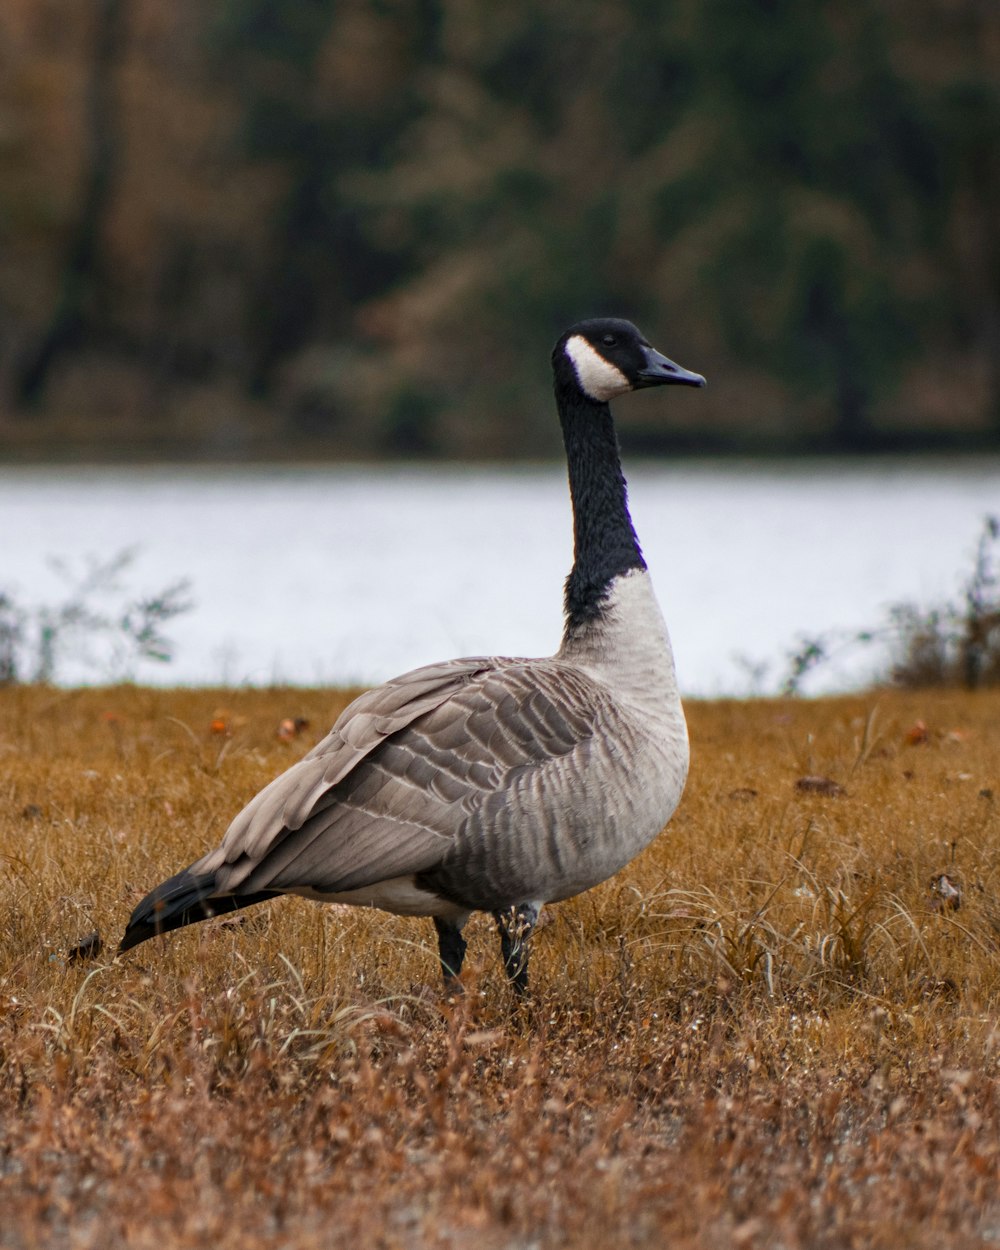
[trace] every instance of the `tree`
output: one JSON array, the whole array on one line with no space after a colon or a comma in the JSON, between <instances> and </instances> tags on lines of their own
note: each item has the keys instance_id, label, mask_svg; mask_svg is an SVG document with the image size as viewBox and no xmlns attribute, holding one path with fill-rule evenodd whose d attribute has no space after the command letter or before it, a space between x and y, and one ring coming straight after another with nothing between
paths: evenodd
<instances>
[{"instance_id":1,"label":"tree","mask_svg":"<svg viewBox=\"0 0 1000 1250\"><path fill-rule=\"evenodd\" d=\"M14 384L18 402L31 408L40 402L51 370L61 356L79 346L90 335L98 335L107 317L102 298L105 293L105 277L102 273L102 232L120 162L116 87L117 75L123 56L129 0L99 0L93 7L93 25L84 108L86 159L78 211L70 231L57 301L39 338L26 352Z\"/></svg>"}]
</instances>

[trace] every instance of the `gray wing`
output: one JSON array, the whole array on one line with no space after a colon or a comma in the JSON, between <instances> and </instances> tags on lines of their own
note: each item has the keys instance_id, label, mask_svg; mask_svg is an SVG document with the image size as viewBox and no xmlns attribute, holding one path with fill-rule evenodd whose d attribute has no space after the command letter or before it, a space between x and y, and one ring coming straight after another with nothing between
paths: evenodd
<instances>
[{"instance_id":1,"label":"gray wing","mask_svg":"<svg viewBox=\"0 0 1000 1250\"><path fill-rule=\"evenodd\" d=\"M342 713L328 736L305 757L261 791L233 821L220 847L191 867L192 873L215 873L217 893L308 888L327 894L359 889L390 878L425 873L438 867L471 821L474 825L487 797L503 792L518 773L543 767L589 743L607 701L580 672L556 661L477 658L424 667L364 694Z\"/></svg>"}]
</instances>

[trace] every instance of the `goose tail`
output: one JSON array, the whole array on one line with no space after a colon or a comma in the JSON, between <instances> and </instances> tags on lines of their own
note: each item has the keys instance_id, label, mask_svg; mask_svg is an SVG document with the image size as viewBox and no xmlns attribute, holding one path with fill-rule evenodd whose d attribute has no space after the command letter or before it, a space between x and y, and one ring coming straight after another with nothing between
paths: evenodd
<instances>
[{"instance_id":1,"label":"goose tail","mask_svg":"<svg viewBox=\"0 0 1000 1250\"><path fill-rule=\"evenodd\" d=\"M216 885L215 873L198 874L186 869L155 887L134 909L118 949L122 953L157 935L226 913L244 908L277 896L277 891L263 891L238 895L213 895Z\"/></svg>"}]
</instances>

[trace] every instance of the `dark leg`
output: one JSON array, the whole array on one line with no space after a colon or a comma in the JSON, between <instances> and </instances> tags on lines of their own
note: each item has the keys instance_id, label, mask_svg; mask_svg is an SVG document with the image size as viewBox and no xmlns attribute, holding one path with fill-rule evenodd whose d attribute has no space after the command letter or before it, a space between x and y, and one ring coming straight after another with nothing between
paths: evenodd
<instances>
[{"instance_id":1,"label":"dark leg","mask_svg":"<svg viewBox=\"0 0 1000 1250\"><path fill-rule=\"evenodd\" d=\"M434 924L437 932L440 963L446 991L452 993L461 992L462 988L459 978L467 946L459 928L438 917L434 917Z\"/></svg>"},{"instance_id":2,"label":"dark leg","mask_svg":"<svg viewBox=\"0 0 1000 1250\"><path fill-rule=\"evenodd\" d=\"M511 908L493 913L500 934L502 955L506 973L517 995L522 998L527 994L528 982L528 940L539 915L539 906L534 903L524 903Z\"/></svg>"}]
</instances>

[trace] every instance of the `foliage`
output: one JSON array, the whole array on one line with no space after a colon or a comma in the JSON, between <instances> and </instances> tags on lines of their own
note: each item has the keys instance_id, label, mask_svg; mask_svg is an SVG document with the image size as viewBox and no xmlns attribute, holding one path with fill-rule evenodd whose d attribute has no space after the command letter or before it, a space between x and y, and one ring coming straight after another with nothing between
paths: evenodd
<instances>
[{"instance_id":1,"label":"foliage","mask_svg":"<svg viewBox=\"0 0 1000 1250\"><path fill-rule=\"evenodd\" d=\"M151 595L136 598L126 592L120 581L121 575L132 565L137 552L127 548L106 559L88 558L82 570L74 570L63 561L54 559L49 563L67 585L63 599L54 603L26 606L9 591L0 593L0 685L24 681L47 683L56 680L66 659L80 661L107 677L129 675L132 662L145 660L165 663L171 659L172 645L162 630L168 622L191 609L188 580L180 580Z\"/></svg>"},{"instance_id":2,"label":"foliage","mask_svg":"<svg viewBox=\"0 0 1000 1250\"><path fill-rule=\"evenodd\" d=\"M1000 518L987 515L978 540L972 566L956 600L928 607L906 602L890 605L886 625L861 631L831 631L819 636L803 637L789 657L789 670L782 684L783 695L799 694L805 676L836 654L855 646L876 644L888 651L887 668L882 680L901 687L963 686L970 690L1000 684L1000 570L997 566L997 543L1000 538Z\"/></svg>"},{"instance_id":3,"label":"foliage","mask_svg":"<svg viewBox=\"0 0 1000 1250\"><path fill-rule=\"evenodd\" d=\"M555 432L536 419L547 345L568 322L599 310L633 316L672 354L711 375L694 429L646 430L645 445L835 447L995 438L1000 427L1000 99L995 76L1000 7L967 0L759 0L734 6L718 0L624 0L616 6L555 0L490 5L484 0L228 0L223 6L120 0L73 8L57 36L34 0L9 0L0 21L6 59L0 85L5 140L0 149L0 401L31 418L7 424L7 437L41 449L57 437L227 455L315 448L354 454L530 455L554 449Z\"/></svg>"},{"instance_id":4,"label":"foliage","mask_svg":"<svg viewBox=\"0 0 1000 1250\"><path fill-rule=\"evenodd\" d=\"M224 1250L311 1250L319 1246L449 1247L699 1247L958 1250L992 1244L1000 1201L1000 1109L996 1018L1000 1003L1000 850L994 784L1000 740L998 695L890 691L877 697L689 705L694 770L670 831L610 883L547 909L533 942L533 1008L514 1013L488 916L472 918L463 1001L441 998L431 923L287 898L111 956L130 909L146 889L214 844L234 810L321 735L348 695L326 691L69 690L14 686L0 691L0 740L6 800L0 811L0 1194L5 1246L215 1247ZM69 953L97 929L108 952L88 962ZM288 718L309 719L314 731L288 742L274 731ZM803 788L804 774L836 779L837 787ZM918 718L928 731L916 744L909 729Z\"/></svg>"}]
</instances>

